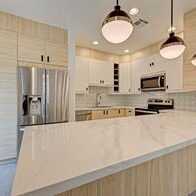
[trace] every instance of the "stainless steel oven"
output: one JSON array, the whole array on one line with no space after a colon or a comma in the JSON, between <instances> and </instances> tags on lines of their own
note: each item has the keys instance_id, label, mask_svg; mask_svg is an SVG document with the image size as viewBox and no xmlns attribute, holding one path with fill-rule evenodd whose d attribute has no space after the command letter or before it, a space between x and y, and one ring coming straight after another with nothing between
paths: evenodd
<instances>
[{"instance_id":1,"label":"stainless steel oven","mask_svg":"<svg viewBox=\"0 0 196 196\"><path fill-rule=\"evenodd\" d=\"M165 73L161 73L159 74L153 75L142 77L141 78L141 90L144 91L164 91L166 88L166 75Z\"/></svg>"}]
</instances>

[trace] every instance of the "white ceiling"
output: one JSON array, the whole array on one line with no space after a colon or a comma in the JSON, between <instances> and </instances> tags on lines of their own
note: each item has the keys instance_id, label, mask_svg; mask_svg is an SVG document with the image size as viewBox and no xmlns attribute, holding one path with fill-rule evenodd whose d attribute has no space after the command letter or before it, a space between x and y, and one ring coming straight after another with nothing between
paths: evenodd
<instances>
[{"instance_id":1,"label":"white ceiling","mask_svg":"<svg viewBox=\"0 0 196 196\"><path fill-rule=\"evenodd\" d=\"M140 7L140 14L131 18L135 21L140 18L147 20L149 24L143 27L135 29L131 37L123 44L116 45L108 43L102 36L101 31L101 25L106 15L113 9L116 0L0 0L0 6L1 10L31 19L66 28L70 28L77 33L77 44L84 46L96 48L101 50L119 54L123 54L125 49L129 49L131 52L137 50L155 42L163 39L167 37L167 29L170 24L170 0L118 0L122 8L123 9L128 12L132 7ZM183 14L196 6L196 0L174 0L175 8L175 26L177 27L177 31L183 31ZM97 46L93 46L92 43L95 39L101 43Z\"/></svg>"}]
</instances>

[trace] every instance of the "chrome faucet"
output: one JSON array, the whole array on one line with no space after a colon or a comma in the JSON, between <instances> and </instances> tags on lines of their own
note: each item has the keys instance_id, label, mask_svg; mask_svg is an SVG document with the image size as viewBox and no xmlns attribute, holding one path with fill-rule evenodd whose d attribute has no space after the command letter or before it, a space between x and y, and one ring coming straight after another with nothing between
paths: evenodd
<instances>
[{"instance_id":1,"label":"chrome faucet","mask_svg":"<svg viewBox=\"0 0 196 196\"><path fill-rule=\"evenodd\" d=\"M99 107L101 103L101 100L102 98L100 93L97 93L96 96L96 107Z\"/></svg>"}]
</instances>

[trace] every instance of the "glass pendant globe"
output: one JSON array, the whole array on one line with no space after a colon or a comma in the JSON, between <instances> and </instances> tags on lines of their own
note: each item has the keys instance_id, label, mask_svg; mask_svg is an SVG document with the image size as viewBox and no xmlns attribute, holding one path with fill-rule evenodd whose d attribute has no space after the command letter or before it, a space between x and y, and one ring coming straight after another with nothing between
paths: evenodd
<instances>
[{"instance_id":1,"label":"glass pendant globe","mask_svg":"<svg viewBox=\"0 0 196 196\"><path fill-rule=\"evenodd\" d=\"M196 53L191 60L192 65L196 66Z\"/></svg>"},{"instance_id":2,"label":"glass pendant globe","mask_svg":"<svg viewBox=\"0 0 196 196\"><path fill-rule=\"evenodd\" d=\"M172 32L169 37L161 46L160 50L160 54L163 58L170 59L174 59L182 55L184 52L186 48L186 46L183 40L179 37L175 36L176 35Z\"/></svg>"},{"instance_id":3,"label":"glass pendant globe","mask_svg":"<svg viewBox=\"0 0 196 196\"><path fill-rule=\"evenodd\" d=\"M118 1L117 0L117 5L115 6L113 11L108 14L104 21L102 25L102 33L105 39L110 42L113 43L117 44L121 43L125 41L129 38L133 31L133 24L131 19L127 13L120 9L122 8L118 5Z\"/></svg>"},{"instance_id":4,"label":"glass pendant globe","mask_svg":"<svg viewBox=\"0 0 196 196\"><path fill-rule=\"evenodd\" d=\"M126 21L120 20L115 20L117 21L113 21L106 24L102 27L102 33L105 39L112 43L118 44L123 42L125 41L129 38L133 31L133 25L130 23Z\"/></svg>"}]
</instances>

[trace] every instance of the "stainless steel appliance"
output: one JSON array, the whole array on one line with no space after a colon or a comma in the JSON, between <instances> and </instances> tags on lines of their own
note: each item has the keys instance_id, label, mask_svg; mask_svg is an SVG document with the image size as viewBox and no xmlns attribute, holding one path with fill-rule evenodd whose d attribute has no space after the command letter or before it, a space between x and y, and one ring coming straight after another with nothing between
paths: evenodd
<instances>
[{"instance_id":1,"label":"stainless steel appliance","mask_svg":"<svg viewBox=\"0 0 196 196\"><path fill-rule=\"evenodd\" d=\"M162 91L166 89L166 74L164 73L160 73L158 74L149 76L141 77L140 81L141 83L141 91L160 91L160 90Z\"/></svg>"},{"instance_id":2,"label":"stainless steel appliance","mask_svg":"<svg viewBox=\"0 0 196 196\"><path fill-rule=\"evenodd\" d=\"M50 69L45 69L34 67L27 67L19 66L18 69L18 128L19 126L18 133L18 150L19 150L25 126L29 126L41 124L67 122L67 104L68 98L67 94L68 88L68 83L67 81L68 75L67 71L58 70Z\"/></svg>"},{"instance_id":3,"label":"stainless steel appliance","mask_svg":"<svg viewBox=\"0 0 196 196\"><path fill-rule=\"evenodd\" d=\"M135 111L135 115L137 116L142 115L159 114L160 112L160 110L165 110L174 109L174 100L172 99L153 99L153 98L148 100L148 107L146 108L136 108Z\"/></svg>"}]
</instances>

